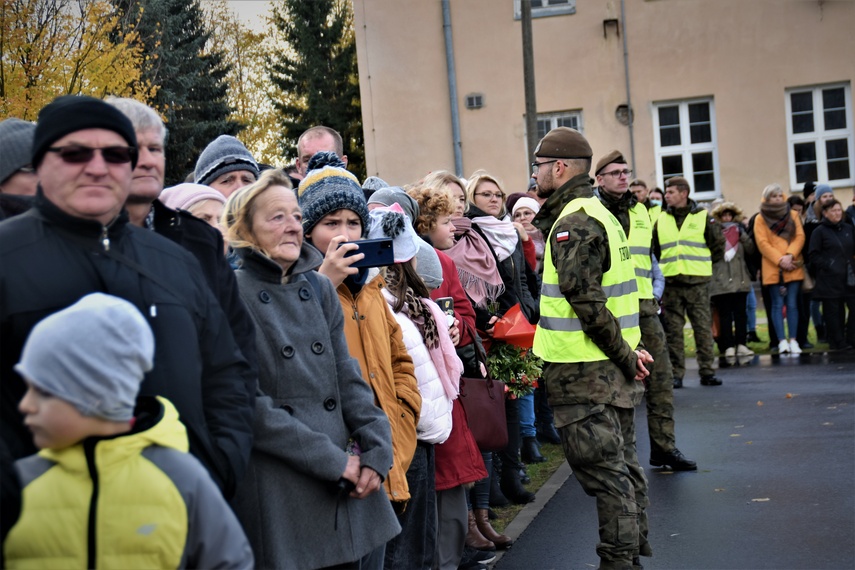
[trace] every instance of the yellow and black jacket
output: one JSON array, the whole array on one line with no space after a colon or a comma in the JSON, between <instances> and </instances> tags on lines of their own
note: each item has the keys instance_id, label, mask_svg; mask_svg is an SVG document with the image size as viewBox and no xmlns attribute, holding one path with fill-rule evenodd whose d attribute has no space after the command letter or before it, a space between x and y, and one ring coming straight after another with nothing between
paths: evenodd
<instances>
[{"instance_id":1,"label":"yellow and black jacket","mask_svg":"<svg viewBox=\"0 0 855 570\"><path fill-rule=\"evenodd\" d=\"M74 446L60 450L45 450L15 463L23 486L23 506L20 519L10 532L4 545L7 568L252 568L253 556L245 535L234 515L204 467L188 452L187 434L173 405L163 398L139 398L132 432L111 437L91 437Z\"/></svg>"}]
</instances>

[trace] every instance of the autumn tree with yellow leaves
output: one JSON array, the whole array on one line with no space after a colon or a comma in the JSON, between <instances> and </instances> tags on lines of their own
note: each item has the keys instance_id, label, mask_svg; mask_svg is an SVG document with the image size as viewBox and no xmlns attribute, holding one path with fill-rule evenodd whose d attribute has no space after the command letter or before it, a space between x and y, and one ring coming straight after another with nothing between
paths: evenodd
<instances>
[{"instance_id":1,"label":"autumn tree with yellow leaves","mask_svg":"<svg viewBox=\"0 0 855 570\"><path fill-rule=\"evenodd\" d=\"M281 153L278 129L278 114L272 102L294 97L278 91L270 80L266 67L266 59L277 49L270 36L272 23L268 22L267 33L259 33L252 30L242 22L224 0L209 0L202 5L211 30L210 45L217 48L230 69L226 77L228 88L228 101L233 110L229 118L244 126L238 137L259 162L276 166L284 166L288 160Z\"/></svg>"},{"instance_id":2,"label":"autumn tree with yellow leaves","mask_svg":"<svg viewBox=\"0 0 855 570\"><path fill-rule=\"evenodd\" d=\"M60 94L85 94L101 98L109 94L124 96L134 93L137 98L150 99L158 88L143 78L142 69L145 55L137 42L137 33L134 25L120 27L119 16L111 3L98 0L0 0L0 118L12 116L35 121L41 108Z\"/></svg>"}]
</instances>

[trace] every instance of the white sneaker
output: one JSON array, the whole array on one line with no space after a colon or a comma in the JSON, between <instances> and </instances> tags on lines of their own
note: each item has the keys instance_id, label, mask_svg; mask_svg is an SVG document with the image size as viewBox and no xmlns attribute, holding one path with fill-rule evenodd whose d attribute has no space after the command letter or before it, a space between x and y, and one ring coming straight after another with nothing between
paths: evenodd
<instances>
[{"instance_id":1,"label":"white sneaker","mask_svg":"<svg viewBox=\"0 0 855 570\"><path fill-rule=\"evenodd\" d=\"M736 349L736 352L738 356L752 356L754 355L754 351L753 351L749 348L747 346L739 344Z\"/></svg>"},{"instance_id":2,"label":"white sneaker","mask_svg":"<svg viewBox=\"0 0 855 570\"><path fill-rule=\"evenodd\" d=\"M731 358L735 356L736 354L736 348L731 346L725 350L725 357L727 358Z\"/></svg>"},{"instance_id":3,"label":"white sneaker","mask_svg":"<svg viewBox=\"0 0 855 570\"><path fill-rule=\"evenodd\" d=\"M778 349L778 353L781 354L789 353L790 351L790 345L787 340L781 340L779 343Z\"/></svg>"},{"instance_id":4,"label":"white sneaker","mask_svg":"<svg viewBox=\"0 0 855 570\"><path fill-rule=\"evenodd\" d=\"M795 339L791 339L789 342L789 349L791 353L792 354L797 355L802 353L802 351L798 343Z\"/></svg>"}]
</instances>

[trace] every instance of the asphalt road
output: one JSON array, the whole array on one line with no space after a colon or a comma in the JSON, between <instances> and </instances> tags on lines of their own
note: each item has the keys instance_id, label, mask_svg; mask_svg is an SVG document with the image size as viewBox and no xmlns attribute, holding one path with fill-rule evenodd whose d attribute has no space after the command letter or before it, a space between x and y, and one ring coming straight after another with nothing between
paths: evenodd
<instances>
[{"instance_id":1,"label":"asphalt road","mask_svg":"<svg viewBox=\"0 0 855 570\"><path fill-rule=\"evenodd\" d=\"M762 356L743 366L719 369L717 374L725 383L719 387L700 387L696 369L687 371L684 388L675 392L677 444L684 454L698 462L699 471L675 473L648 466L649 447L644 407L637 408L638 451L649 480L651 504L648 510L653 558L641 558L645 569L855 569L855 357L822 354L797 357ZM562 483L560 474L570 472L565 466L538 495L507 530L520 538L495 564L496 570L597 569L599 561L594 549L598 538L595 500L585 495L572 475Z\"/></svg>"}]
</instances>

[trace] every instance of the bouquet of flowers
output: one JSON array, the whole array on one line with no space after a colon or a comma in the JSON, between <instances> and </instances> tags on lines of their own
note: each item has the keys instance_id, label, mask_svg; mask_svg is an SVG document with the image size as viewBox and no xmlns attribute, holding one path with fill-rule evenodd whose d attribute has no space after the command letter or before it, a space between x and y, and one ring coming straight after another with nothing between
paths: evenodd
<instances>
[{"instance_id":1,"label":"bouquet of flowers","mask_svg":"<svg viewBox=\"0 0 855 570\"><path fill-rule=\"evenodd\" d=\"M487 357L487 366L492 378L504 382L510 398L514 399L528 395L537 387L537 382L541 375L543 362L539 357L535 356L531 350L504 343L493 343Z\"/></svg>"}]
</instances>

